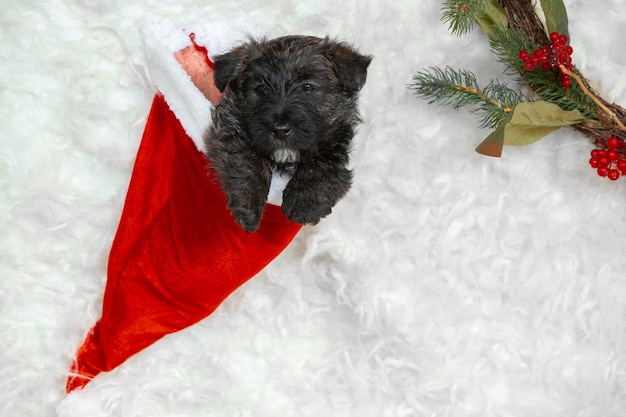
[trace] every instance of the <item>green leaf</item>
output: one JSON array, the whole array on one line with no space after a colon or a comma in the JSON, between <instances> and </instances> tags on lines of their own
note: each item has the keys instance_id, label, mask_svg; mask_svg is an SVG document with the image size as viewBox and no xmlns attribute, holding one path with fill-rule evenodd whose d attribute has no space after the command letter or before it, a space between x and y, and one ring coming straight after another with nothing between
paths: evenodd
<instances>
[{"instance_id":1,"label":"green leaf","mask_svg":"<svg viewBox=\"0 0 626 417\"><path fill-rule=\"evenodd\" d=\"M504 10L499 4L497 0L488 0L482 12L478 17L477 22L480 27L486 34L490 34L496 26L506 27L508 23L508 19Z\"/></svg>"},{"instance_id":2,"label":"green leaf","mask_svg":"<svg viewBox=\"0 0 626 417\"><path fill-rule=\"evenodd\" d=\"M512 118L512 114L510 114L498 124L495 130L486 138L481 143L476 149L476 151L487 156L497 157L501 156L505 138L505 133L506 127Z\"/></svg>"},{"instance_id":3,"label":"green leaf","mask_svg":"<svg viewBox=\"0 0 626 417\"><path fill-rule=\"evenodd\" d=\"M545 16L548 32L557 32L563 34L569 35L568 30L568 17L566 8L562 0L541 0L541 6Z\"/></svg>"},{"instance_id":4,"label":"green leaf","mask_svg":"<svg viewBox=\"0 0 626 417\"><path fill-rule=\"evenodd\" d=\"M590 121L577 110L565 111L555 104L544 101L537 101L533 102L524 102L520 103L514 108L512 117L510 121L506 126L505 133L504 144L517 146L531 144L544 137L560 127Z\"/></svg>"},{"instance_id":5,"label":"green leaf","mask_svg":"<svg viewBox=\"0 0 626 417\"><path fill-rule=\"evenodd\" d=\"M534 102L522 102L516 105L512 113L502 120L491 134L476 148L477 152L490 156L499 157L502 151L503 145L519 146L534 143L561 127L584 122L592 122L577 110L565 111L555 104L544 101L536 101Z\"/></svg>"}]
</instances>

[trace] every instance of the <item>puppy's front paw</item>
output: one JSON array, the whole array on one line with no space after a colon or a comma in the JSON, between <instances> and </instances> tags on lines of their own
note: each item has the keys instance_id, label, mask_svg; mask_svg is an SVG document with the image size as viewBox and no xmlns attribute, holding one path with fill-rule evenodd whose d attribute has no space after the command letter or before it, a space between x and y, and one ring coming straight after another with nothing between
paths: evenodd
<instances>
[{"instance_id":1,"label":"puppy's front paw","mask_svg":"<svg viewBox=\"0 0 626 417\"><path fill-rule=\"evenodd\" d=\"M233 216L237 222L246 232L251 233L256 231L259 227L262 217L263 211L253 210L247 210L243 208L239 207L231 210Z\"/></svg>"},{"instance_id":2,"label":"puppy's front paw","mask_svg":"<svg viewBox=\"0 0 626 417\"><path fill-rule=\"evenodd\" d=\"M265 204L264 199L256 202L244 197L231 194L229 201L229 208L235 220L246 232L251 233L256 231L259 227L263 215Z\"/></svg>"},{"instance_id":3,"label":"puppy's front paw","mask_svg":"<svg viewBox=\"0 0 626 417\"><path fill-rule=\"evenodd\" d=\"M296 189L289 189L288 187L283 195L282 210L289 220L294 221L300 224L317 224L323 218L331 213L333 204L327 199L317 195L309 190L302 192Z\"/></svg>"}]
</instances>

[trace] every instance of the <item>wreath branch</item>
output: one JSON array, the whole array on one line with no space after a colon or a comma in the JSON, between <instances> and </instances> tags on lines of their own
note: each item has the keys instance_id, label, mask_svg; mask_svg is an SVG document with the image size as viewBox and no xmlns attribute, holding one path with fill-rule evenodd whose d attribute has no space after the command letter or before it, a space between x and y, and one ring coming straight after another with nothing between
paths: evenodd
<instances>
[{"instance_id":1,"label":"wreath branch","mask_svg":"<svg viewBox=\"0 0 626 417\"><path fill-rule=\"evenodd\" d=\"M608 114L608 119L600 114L596 115L596 120L601 123L581 123L573 125L573 127L595 140L605 144L609 137L613 136L617 137L623 141L626 141L626 128L620 119L626 117L626 111L621 107L614 103L610 103L592 92L584 78L568 70L567 74L574 78L582 90L602 109ZM509 26L511 28L519 30L528 36L531 40L540 45L548 44L549 40L543 25L536 13L532 0L498 0L498 2L504 9L508 18Z\"/></svg>"}]
</instances>

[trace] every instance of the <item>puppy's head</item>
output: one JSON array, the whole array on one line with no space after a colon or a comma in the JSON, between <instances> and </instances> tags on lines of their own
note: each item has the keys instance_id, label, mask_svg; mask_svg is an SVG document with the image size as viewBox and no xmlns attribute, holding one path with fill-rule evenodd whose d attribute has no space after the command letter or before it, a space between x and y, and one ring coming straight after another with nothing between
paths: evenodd
<instances>
[{"instance_id":1,"label":"puppy's head","mask_svg":"<svg viewBox=\"0 0 626 417\"><path fill-rule=\"evenodd\" d=\"M313 155L321 142L332 140L334 130L342 128L342 123L351 125L357 121L356 96L365 83L371 57L362 55L347 44L328 39L309 36L288 36L271 40L251 41L215 58L215 84L220 91L227 91L227 100L235 106L245 120L239 121L246 126L251 144L255 149L280 164L295 162Z\"/></svg>"}]
</instances>

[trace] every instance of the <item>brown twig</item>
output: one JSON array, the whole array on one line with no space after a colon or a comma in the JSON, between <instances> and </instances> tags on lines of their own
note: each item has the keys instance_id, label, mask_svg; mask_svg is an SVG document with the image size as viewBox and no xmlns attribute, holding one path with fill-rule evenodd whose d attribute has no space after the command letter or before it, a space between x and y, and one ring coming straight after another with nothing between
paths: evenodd
<instances>
[{"instance_id":1,"label":"brown twig","mask_svg":"<svg viewBox=\"0 0 626 417\"><path fill-rule=\"evenodd\" d=\"M504 8L508 18L510 27L520 30L528 35L528 37L536 43L542 45L549 43L549 39L543 27L543 25L535 12L533 2L530 0L499 0L499 4Z\"/></svg>"},{"instance_id":2,"label":"brown twig","mask_svg":"<svg viewBox=\"0 0 626 417\"><path fill-rule=\"evenodd\" d=\"M614 121L622 130L626 131L626 127L620 120L614 112L610 109L598 98L588 89L582 79L575 73L567 69L564 65L560 65L559 67L562 72L575 79L578 84L585 94L591 98L598 106L608 114L610 120Z\"/></svg>"}]
</instances>

